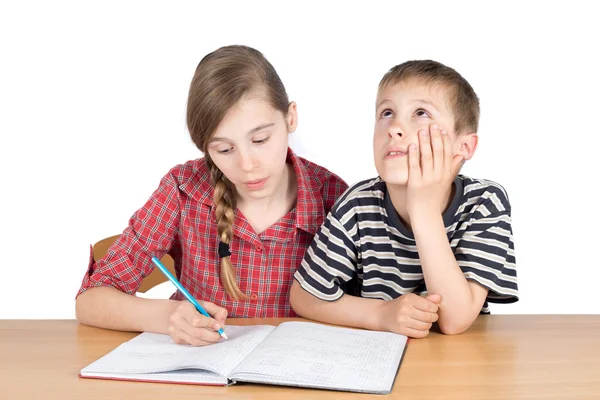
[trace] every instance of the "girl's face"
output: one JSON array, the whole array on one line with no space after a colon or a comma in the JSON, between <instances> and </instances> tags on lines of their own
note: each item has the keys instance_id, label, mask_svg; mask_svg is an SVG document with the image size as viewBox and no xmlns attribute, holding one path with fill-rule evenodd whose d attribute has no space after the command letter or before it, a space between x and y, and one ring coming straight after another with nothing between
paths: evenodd
<instances>
[{"instance_id":1,"label":"girl's face","mask_svg":"<svg viewBox=\"0 0 600 400\"><path fill-rule=\"evenodd\" d=\"M297 122L296 104L291 102L287 116L275 109L266 99L263 93L254 91L245 96L228 111L216 130L214 135L208 145L207 151L214 163L235 186L241 202L270 198L286 177L285 173L288 144L288 134L295 130Z\"/></svg>"}]
</instances>

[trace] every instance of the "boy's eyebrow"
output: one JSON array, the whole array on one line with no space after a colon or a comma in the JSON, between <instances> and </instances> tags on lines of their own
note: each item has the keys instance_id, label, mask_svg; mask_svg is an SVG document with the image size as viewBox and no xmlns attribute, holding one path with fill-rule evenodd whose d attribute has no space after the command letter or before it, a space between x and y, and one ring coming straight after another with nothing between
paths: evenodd
<instances>
[{"instance_id":1,"label":"boy's eyebrow","mask_svg":"<svg viewBox=\"0 0 600 400\"><path fill-rule=\"evenodd\" d=\"M383 99L379 101L376 105L376 109L378 109L383 103L387 102L391 102L391 100L389 99Z\"/></svg>"},{"instance_id":2,"label":"boy's eyebrow","mask_svg":"<svg viewBox=\"0 0 600 400\"><path fill-rule=\"evenodd\" d=\"M274 123L263 123L248 131L246 135L251 135L263 129L265 129L275 125ZM228 139L221 137L218 136L214 136L210 141L210 142L219 141L228 141Z\"/></svg>"},{"instance_id":3,"label":"boy's eyebrow","mask_svg":"<svg viewBox=\"0 0 600 400\"><path fill-rule=\"evenodd\" d=\"M412 102L423 103L428 105L432 107L437 111L439 111L438 107L432 102L428 100L422 99L413 99ZM378 109L383 103L388 102L392 102L392 100L388 99L381 99L376 105L376 109Z\"/></svg>"},{"instance_id":4,"label":"boy's eyebrow","mask_svg":"<svg viewBox=\"0 0 600 400\"><path fill-rule=\"evenodd\" d=\"M428 100L422 99L417 99L413 100L413 101L426 104L429 105L434 108L438 111L439 111L437 106L432 102Z\"/></svg>"}]
</instances>

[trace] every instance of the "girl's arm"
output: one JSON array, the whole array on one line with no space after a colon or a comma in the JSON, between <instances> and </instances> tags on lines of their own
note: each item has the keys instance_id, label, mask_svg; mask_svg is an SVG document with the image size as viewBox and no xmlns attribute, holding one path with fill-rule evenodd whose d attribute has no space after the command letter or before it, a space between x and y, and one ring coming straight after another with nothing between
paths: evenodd
<instances>
[{"instance_id":1,"label":"girl's arm","mask_svg":"<svg viewBox=\"0 0 600 400\"><path fill-rule=\"evenodd\" d=\"M84 324L117 330L142 332L144 331L168 334L169 320L170 315L174 312L180 302L175 300L153 299L140 298L123 292L113 287L102 286L88 289L77 297L76 304L76 318Z\"/></svg>"},{"instance_id":2,"label":"girl's arm","mask_svg":"<svg viewBox=\"0 0 600 400\"><path fill-rule=\"evenodd\" d=\"M220 336L216 331L225 325L227 314L226 310L211 303L199 301L213 318L208 318L199 313L190 302L165 299L145 299L124 293L114 287L95 287L87 290L79 295L76 301L76 315L78 320L84 324L121 331L151 332L168 334L178 343L187 343L197 346L213 343L219 340Z\"/></svg>"}]
</instances>

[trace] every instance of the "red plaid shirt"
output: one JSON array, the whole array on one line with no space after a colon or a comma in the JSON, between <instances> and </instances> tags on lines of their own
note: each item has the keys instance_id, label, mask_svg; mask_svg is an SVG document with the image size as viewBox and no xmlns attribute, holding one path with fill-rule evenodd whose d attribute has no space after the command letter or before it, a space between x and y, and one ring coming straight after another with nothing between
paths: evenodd
<instances>
[{"instance_id":1,"label":"red plaid shirt","mask_svg":"<svg viewBox=\"0 0 600 400\"><path fill-rule=\"evenodd\" d=\"M160 258L167 252L173 257L177 276L180 282L195 298L211 302L226 308L230 317L296 317L289 303L289 292L294 274L319 227L337 199L348 186L343 180L329 171L296 155L288 148L288 160L294 167L298 184L296 207L261 234L256 234L244 216L236 210L231 249L231 260L235 268L240 289L251 297L247 301L235 301L227 295L220 281L218 247L219 242L213 199L213 189L204 159L197 159L175 167L163 178L158 188L143 207L132 216L128 226L102 259L94 263L92 258L78 294L89 288L99 286L111 286L133 295L141 284L143 278L153 271L152 256ZM183 301L183 296L177 291L171 298Z\"/></svg>"}]
</instances>

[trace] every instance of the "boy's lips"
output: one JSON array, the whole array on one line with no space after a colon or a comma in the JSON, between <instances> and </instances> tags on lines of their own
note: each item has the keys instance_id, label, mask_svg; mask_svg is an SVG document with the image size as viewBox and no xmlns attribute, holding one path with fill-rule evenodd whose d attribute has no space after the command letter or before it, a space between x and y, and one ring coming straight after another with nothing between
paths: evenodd
<instances>
[{"instance_id":1,"label":"boy's lips","mask_svg":"<svg viewBox=\"0 0 600 400\"><path fill-rule=\"evenodd\" d=\"M408 154L407 150L406 150L399 148L391 148L386 150L384 158L389 158L402 157L407 155Z\"/></svg>"}]
</instances>

